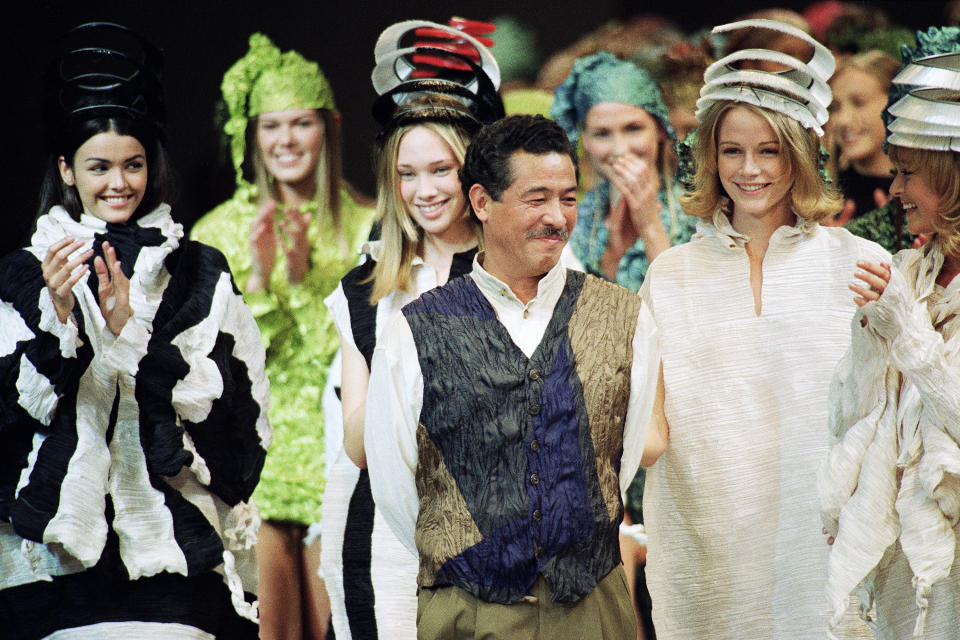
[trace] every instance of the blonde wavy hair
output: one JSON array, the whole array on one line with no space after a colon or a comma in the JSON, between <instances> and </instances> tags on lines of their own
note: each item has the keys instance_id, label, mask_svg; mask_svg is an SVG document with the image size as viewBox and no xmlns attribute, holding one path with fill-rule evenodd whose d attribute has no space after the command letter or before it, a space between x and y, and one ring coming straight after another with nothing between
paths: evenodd
<instances>
[{"instance_id":1,"label":"blonde wavy hair","mask_svg":"<svg viewBox=\"0 0 960 640\"><path fill-rule=\"evenodd\" d=\"M938 209L938 221L936 234L940 239L944 254L960 258L960 154L950 151L923 150L890 145L888 151L888 155L895 166L899 169L917 173L924 179L931 190L940 195L940 205Z\"/></svg>"},{"instance_id":2,"label":"blonde wavy hair","mask_svg":"<svg viewBox=\"0 0 960 640\"><path fill-rule=\"evenodd\" d=\"M815 132L806 129L797 121L783 114L746 103L730 101L719 101L712 105L705 114L698 130L697 141L693 148L693 153L696 170L692 190L681 198L681 204L688 215L699 217L710 217L722 203L722 198L728 197L720 182L717 166L717 138L724 116L735 107L749 109L767 120L777 137L781 152L785 154L787 170L794 180L789 192L794 212L809 221L819 221L838 212L842 206L842 197L836 189L825 182L819 171L820 141Z\"/></svg>"},{"instance_id":3,"label":"blonde wavy hair","mask_svg":"<svg viewBox=\"0 0 960 640\"><path fill-rule=\"evenodd\" d=\"M416 127L424 127L436 134L449 146L458 164L458 169L463 165L466 149L470 141L465 131L451 124L433 121L423 121L400 126L390 132L375 159L375 170L378 194L375 209L375 215L381 226L382 253L374 268L372 276L373 284L370 301L374 305L381 299L397 290L410 291L413 260L420 252L423 239L423 231L411 216L401 196L397 164L399 146L405 134ZM482 246L482 231L478 223L472 219L475 234L479 246ZM469 204L465 202L464 216L469 216Z\"/></svg>"}]
</instances>

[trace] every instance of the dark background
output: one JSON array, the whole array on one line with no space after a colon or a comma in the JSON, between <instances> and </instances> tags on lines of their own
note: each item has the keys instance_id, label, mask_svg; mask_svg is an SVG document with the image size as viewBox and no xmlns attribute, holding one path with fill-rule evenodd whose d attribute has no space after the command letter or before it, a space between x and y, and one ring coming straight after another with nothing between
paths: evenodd
<instances>
[{"instance_id":1,"label":"dark background","mask_svg":"<svg viewBox=\"0 0 960 640\"><path fill-rule=\"evenodd\" d=\"M24 244L35 214L37 193L44 166L43 131L40 115L41 73L49 60L55 39L80 22L99 20L117 21L139 32L165 51L166 91L169 113L168 143L180 181L180 195L174 206L174 216L187 225L233 193L233 175L220 133L213 124L222 73L247 50L247 37L254 31L266 32L282 50L295 49L320 65L332 83L343 120L345 174L360 191L373 194L369 155L376 129L368 110L375 96L369 82L375 39L384 28L399 20L417 18L444 22L452 15L487 20L508 12L537 30L539 49L543 59L606 21L657 12L670 18L687 32L721 23L748 11L775 5L801 10L806 2L767 3L732 0L709 4L679 0L658 3L599 0L568 2L552 0L475 0L452 3L388 0L275 0L120 2L105 3L44 0L20 4L17 17L7 11L2 41L3 69L3 119L10 133L0 167L5 194L3 209L4 231L0 237L0 254ZM943 2L901 1L869 3L887 12L893 20L913 29L941 23Z\"/></svg>"}]
</instances>

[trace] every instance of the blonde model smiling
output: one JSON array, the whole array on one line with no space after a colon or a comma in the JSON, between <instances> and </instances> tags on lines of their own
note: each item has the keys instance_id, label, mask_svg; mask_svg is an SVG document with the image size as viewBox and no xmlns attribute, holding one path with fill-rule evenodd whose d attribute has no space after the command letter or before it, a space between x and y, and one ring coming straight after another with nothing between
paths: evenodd
<instances>
[{"instance_id":1,"label":"blonde model smiling","mask_svg":"<svg viewBox=\"0 0 960 640\"><path fill-rule=\"evenodd\" d=\"M762 219L768 220L773 227L792 224L794 220L789 194L793 182L784 157L781 153L779 140L769 122L757 112L747 107L738 106L730 109L724 116L718 130L717 163L720 182L733 203L732 224L737 230L747 233Z\"/></svg>"},{"instance_id":2,"label":"blonde model smiling","mask_svg":"<svg viewBox=\"0 0 960 640\"><path fill-rule=\"evenodd\" d=\"M435 236L452 245L472 242L473 232L467 221L466 201L462 193L457 172L460 164L447 143L437 134L426 127L420 126L412 129L404 135L399 145L397 157L397 172L401 197L410 215L426 236Z\"/></svg>"},{"instance_id":3,"label":"blonde model smiling","mask_svg":"<svg viewBox=\"0 0 960 640\"><path fill-rule=\"evenodd\" d=\"M647 577L659 640L768 638L782 640L823 636L829 617L823 596L828 560L823 543L808 524L817 520L816 471L827 450L828 398L831 374L850 341L850 324L857 308L849 296L850 273L841 268L845 261L890 259L882 248L843 229L819 224L842 208L842 198L819 171L820 148L830 95L826 83L835 64L828 49L788 24L757 19L715 27L714 34L742 30L799 33L815 54L797 60L779 51L751 48L735 51L708 68L698 106L699 134L692 142L693 187L681 201L688 214L702 218L692 241L663 252L652 265L640 293L655 317L661 349L662 398L654 414L668 423L669 442L663 456L649 470L642 503L648 536ZM758 70L773 62L803 70L802 80L791 86L799 75L742 69L741 57ZM838 630L837 638L872 638L868 627L851 615L850 626ZM714 599L714 593L737 593L736 598ZM702 315L706 323L689 321L693 315ZM795 99L804 91L807 102Z\"/></svg>"},{"instance_id":4,"label":"blonde model smiling","mask_svg":"<svg viewBox=\"0 0 960 640\"><path fill-rule=\"evenodd\" d=\"M942 200L939 194L930 187L926 178L922 174L897 166L890 192L892 196L900 198L910 233L928 235L939 231L940 217L938 213L942 204Z\"/></svg>"},{"instance_id":5,"label":"blonde model smiling","mask_svg":"<svg viewBox=\"0 0 960 640\"><path fill-rule=\"evenodd\" d=\"M890 165L881 147L886 133L882 117L887 101L887 90L876 77L855 67L849 67L837 74L830 83L834 100L830 108L831 113L829 126L836 134L843 158L851 163L859 173L870 175L882 175Z\"/></svg>"},{"instance_id":6,"label":"blonde model smiling","mask_svg":"<svg viewBox=\"0 0 960 640\"><path fill-rule=\"evenodd\" d=\"M302 189L305 201L311 199L316 186L315 173L324 141L325 125L317 109L291 109L283 111L262 113L258 116L256 128L258 148L267 171L277 182L281 191Z\"/></svg>"}]
</instances>

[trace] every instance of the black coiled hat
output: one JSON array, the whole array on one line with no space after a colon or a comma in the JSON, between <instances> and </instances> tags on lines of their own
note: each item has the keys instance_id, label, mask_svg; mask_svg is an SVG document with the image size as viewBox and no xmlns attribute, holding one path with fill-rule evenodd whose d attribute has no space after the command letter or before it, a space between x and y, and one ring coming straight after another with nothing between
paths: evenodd
<instances>
[{"instance_id":1,"label":"black coiled hat","mask_svg":"<svg viewBox=\"0 0 960 640\"><path fill-rule=\"evenodd\" d=\"M58 48L58 55L47 72L46 83L46 109L48 121L54 131L61 131L78 123L96 118L123 116L147 122L161 130L167 116L162 87L162 55L159 50L139 35L122 25L106 22L90 22L75 27L61 38Z\"/></svg>"}]
</instances>

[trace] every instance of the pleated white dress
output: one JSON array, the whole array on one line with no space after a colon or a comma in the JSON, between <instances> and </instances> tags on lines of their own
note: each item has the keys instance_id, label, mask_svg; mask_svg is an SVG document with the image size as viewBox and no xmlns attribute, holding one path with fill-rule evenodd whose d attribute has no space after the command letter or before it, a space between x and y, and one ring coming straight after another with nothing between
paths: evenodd
<instances>
[{"instance_id":1,"label":"pleated white dress","mask_svg":"<svg viewBox=\"0 0 960 640\"><path fill-rule=\"evenodd\" d=\"M849 326L856 307L848 287L859 259L889 260L889 255L878 245L836 228L826 228L804 220L774 232L763 262L762 310L755 314L745 236L735 231L721 212L700 223L695 238L660 255L652 265L641 292L651 307L660 335L670 441L666 452L648 472L643 509L649 538L646 570L658 640L683 638L720 640L824 638L830 610L824 592L828 551L821 529L816 486L816 469L828 452L827 399L831 373L850 342ZM872 637L854 616L851 637Z\"/></svg>"}]
</instances>

